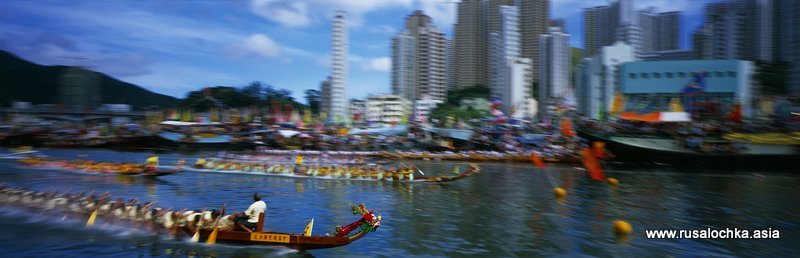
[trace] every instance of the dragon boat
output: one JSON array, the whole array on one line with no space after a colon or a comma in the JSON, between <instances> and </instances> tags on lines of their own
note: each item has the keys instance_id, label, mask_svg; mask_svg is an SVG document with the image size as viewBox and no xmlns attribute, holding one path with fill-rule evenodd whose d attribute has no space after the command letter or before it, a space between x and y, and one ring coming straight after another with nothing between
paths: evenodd
<instances>
[{"instance_id":1,"label":"dragon boat","mask_svg":"<svg viewBox=\"0 0 800 258\"><path fill-rule=\"evenodd\" d=\"M288 164L266 164L254 162L241 162L221 161L222 163L211 161L204 161L195 164L192 170L204 172L220 172L254 174L274 176L331 179L377 181L420 182L449 182L465 178L475 173L480 173L480 168L474 164L470 164L468 169L462 172L459 171L458 167L454 168L455 176L424 176L424 172L412 165L400 164L398 168L384 169L381 167L385 164L378 164L358 165L354 166L337 164L327 165L312 164L308 165ZM423 175L421 176L415 176L415 172Z\"/></svg>"},{"instance_id":2,"label":"dragon boat","mask_svg":"<svg viewBox=\"0 0 800 258\"><path fill-rule=\"evenodd\" d=\"M100 162L81 160L62 160L48 159L36 157L27 157L29 158L19 159L18 162L25 166L40 168L48 168L72 171L76 171L95 174L118 175L123 175L149 177L157 177L174 174L178 173L182 168L182 164L172 169L166 169L144 164L122 163Z\"/></svg>"},{"instance_id":3,"label":"dragon boat","mask_svg":"<svg viewBox=\"0 0 800 258\"><path fill-rule=\"evenodd\" d=\"M189 225L179 228L189 236L198 235L198 240L208 242L209 238L213 238L215 242L250 245L261 245L282 246L297 250L305 250L331 248L347 245L361 239L369 233L375 231L380 225L382 218L380 215L375 215L373 211L368 211L366 207L363 203L359 205L351 204L353 215L360 215L359 219L345 226L337 226L332 234L320 235L311 235L313 226L313 220L306 227L303 233L298 234L275 232L263 232L264 213L260 214L255 230L245 230L239 227L235 227L230 230L215 230L211 228L197 228Z\"/></svg>"},{"instance_id":4,"label":"dragon boat","mask_svg":"<svg viewBox=\"0 0 800 258\"><path fill-rule=\"evenodd\" d=\"M155 202L147 202L142 205L137 205L138 199L134 199L126 203L120 199L112 202L107 193L97 196L93 192L86 195L82 192L76 195L70 194L58 194L54 192L40 192L18 188L10 188L0 185L0 205L35 211L47 211L43 214L58 214L62 219L67 217L81 219L88 219L85 226L90 227L97 222L105 224L110 223L147 229L159 233L164 233L174 236L188 235L193 243L202 241L208 244L223 243L236 244L281 246L298 250L306 250L338 247L350 244L377 230L381 226L382 216L376 214L374 210L368 210L364 204L351 204L351 211L358 219L344 226L336 226L331 233L323 235L312 235L313 227L313 219L306 226L304 231L300 234L263 231L264 213L259 214L259 219L254 229L234 224L229 218L233 215L223 216L225 212L225 204L219 214L212 210L194 211L184 210L176 211L154 207ZM222 220L230 220L226 225L221 224Z\"/></svg>"}]
</instances>

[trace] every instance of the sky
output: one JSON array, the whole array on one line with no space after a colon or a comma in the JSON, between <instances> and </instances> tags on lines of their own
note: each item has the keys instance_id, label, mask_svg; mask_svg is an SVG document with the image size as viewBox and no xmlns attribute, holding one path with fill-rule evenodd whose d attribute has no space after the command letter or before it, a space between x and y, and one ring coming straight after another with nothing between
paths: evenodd
<instances>
[{"instance_id":1,"label":"sky","mask_svg":"<svg viewBox=\"0 0 800 258\"><path fill-rule=\"evenodd\" d=\"M200 0L140 1L126 0L102 1L78 0L74 1L0 0L0 49L41 65L79 65L143 87L154 92L182 98L190 91L210 86L243 86L255 81L290 90L296 99L303 102L304 90L319 89L319 85L330 73L330 36L331 18L336 9L348 12L349 36L349 67L347 91L348 98L364 98L369 94L390 93L391 37L402 30L404 19L415 10L423 10L448 37L452 37L458 0ZM703 5L712 0L634 0L636 9L654 6L659 12L683 10L682 29L682 47L689 48L690 33L701 25ZM551 18L566 18L572 47L582 47L582 8L608 4L606 0L551 0Z\"/></svg>"}]
</instances>

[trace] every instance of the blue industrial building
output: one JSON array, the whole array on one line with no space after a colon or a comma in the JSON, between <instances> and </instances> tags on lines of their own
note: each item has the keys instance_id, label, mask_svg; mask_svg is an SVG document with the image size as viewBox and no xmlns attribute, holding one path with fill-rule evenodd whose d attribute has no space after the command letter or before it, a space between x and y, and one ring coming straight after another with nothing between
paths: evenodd
<instances>
[{"instance_id":1,"label":"blue industrial building","mask_svg":"<svg viewBox=\"0 0 800 258\"><path fill-rule=\"evenodd\" d=\"M687 112L723 112L731 107L733 103L740 103L742 115L748 117L752 115L753 90L751 85L754 68L753 63L749 61L733 60L682 60L680 61L643 61L629 62L622 65L619 71L620 90L624 95L626 111L650 112L655 111L664 111L670 109L670 101L679 100Z\"/></svg>"}]
</instances>

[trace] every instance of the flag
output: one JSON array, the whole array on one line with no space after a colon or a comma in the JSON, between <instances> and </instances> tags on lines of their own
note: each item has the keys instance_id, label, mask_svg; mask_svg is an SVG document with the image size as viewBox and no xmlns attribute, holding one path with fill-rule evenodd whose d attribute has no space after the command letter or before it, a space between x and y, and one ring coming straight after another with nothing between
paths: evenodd
<instances>
[{"instance_id":1,"label":"flag","mask_svg":"<svg viewBox=\"0 0 800 258\"><path fill-rule=\"evenodd\" d=\"M544 169L545 167L545 165L540 158L534 151L532 154L531 152L531 159L536 166L541 169Z\"/></svg>"},{"instance_id":2,"label":"flag","mask_svg":"<svg viewBox=\"0 0 800 258\"><path fill-rule=\"evenodd\" d=\"M151 165L158 165L159 159L157 156L152 156L146 159L146 164Z\"/></svg>"},{"instance_id":3,"label":"flag","mask_svg":"<svg viewBox=\"0 0 800 258\"><path fill-rule=\"evenodd\" d=\"M303 236L311 236L313 228L314 220L314 218L312 218L312 219L306 226L303 232Z\"/></svg>"},{"instance_id":4,"label":"flag","mask_svg":"<svg viewBox=\"0 0 800 258\"><path fill-rule=\"evenodd\" d=\"M599 142L593 142L593 153L595 157L600 158L604 158L606 157L605 142L601 142L597 141Z\"/></svg>"},{"instance_id":5,"label":"flag","mask_svg":"<svg viewBox=\"0 0 800 258\"><path fill-rule=\"evenodd\" d=\"M491 104L490 103L490 108L495 108L500 107L502 103L500 99L496 98L493 98Z\"/></svg>"},{"instance_id":6,"label":"flag","mask_svg":"<svg viewBox=\"0 0 800 258\"><path fill-rule=\"evenodd\" d=\"M306 124L311 124L311 110L309 108L305 108L303 114L303 122Z\"/></svg>"},{"instance_id":7,"label":"flag","mask_svg":"<svg viewBox=\"0 0 800 258\"><path fill-rule=\"evenodd\" d=\"M611 108L610 113L614 114L621 113L624 109L624 99L622 94L620 93L616 93Z\"/></svg>"},{"instance_id":8,"label":"flag","mask_svg":"<svg viewBox=\"0 0 800 258\"><path fill-rule=\"evenodd\" d=\"M734 122L741 122L742 118L741 110L741 106L739 103L735 103L733 106L731 111L727 118L731 121Z\"/></svg>"},{"instance_id":9,"label":"flag","mask_svg":"<svg viewBox=\"0 0 800 258\"><path fill-rule=\"evenodd\" d=\"M686 94L701 93L705 92L705 77L707 73L705 71L701 72L693 73L693 77L689 83L682 89L682 93Z\"/></svg>"},{"instance_id":10,"label":"flag","mask_svg":"<svg viewBox=\"0 0 800 258\"><path fill-rule=\"evenodd\" d=\"M670 102L669 105L669 110L672 112L684 112L684 109L682 104L681 103L680 99L673 97Z\"/></svg>"},{"instance_id":11,"label":"flag","mask_svg":"<svg viewBox=\"0 0 800 258\"><path fill-rule=\"evenodd\" d=\"M592 152L589 148L584 148L581 153L583 158L583 163L589 173L589 176L594 180L602 181L606 179L606 178L599 162Z\"/></svg>"},{"instance_id":12,"label":"flag","mask_svg":"<svg viewBox=\"0 0 800 258\"><path fill-rule=\"evenodd\" d=\"M568 118L563 118L561 122L561 132L562 136L567 137L572 137L576 136L576 134L572 127L572 123L570 119Z\"/></svg>"}]
</instances>

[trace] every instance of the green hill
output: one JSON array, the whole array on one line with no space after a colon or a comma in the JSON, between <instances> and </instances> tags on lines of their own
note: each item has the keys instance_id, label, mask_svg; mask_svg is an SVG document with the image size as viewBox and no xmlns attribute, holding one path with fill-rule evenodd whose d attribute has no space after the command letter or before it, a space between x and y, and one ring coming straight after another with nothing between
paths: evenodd
<instances>
[{"instance_id":1,"label":"green hill","mask_svg":"<svg viewBox=\"0 0 800 258\"><path fill-rule=\"evenodd\" d=\"M29 62L4 51L0 51L0 106L9 107L10 103L16 101L24 101L36 104L58 104L60 100L59 96L64 76L72 67L60 66L44 66ZM120 81L104 74L92 71L88 71L99 89L100 103L129 104L135 109L140 110L150 106L167 107L177 106L179 99L169 96L151 92L136 85Z\"/></svg>"}]
</instances>

